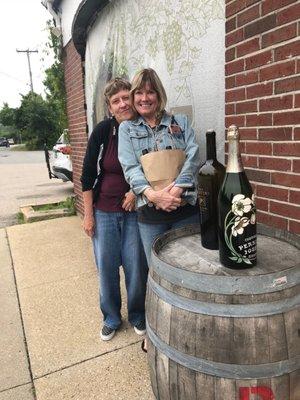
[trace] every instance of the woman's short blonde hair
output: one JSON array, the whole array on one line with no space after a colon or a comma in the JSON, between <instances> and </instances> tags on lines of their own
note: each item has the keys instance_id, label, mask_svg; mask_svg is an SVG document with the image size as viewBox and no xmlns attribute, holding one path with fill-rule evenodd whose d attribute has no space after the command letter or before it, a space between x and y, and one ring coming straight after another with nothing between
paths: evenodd
<instances>
[{"instance_id":1,"label":"woman's short blonde hair","mask_svg":"<svg viewBox=\"0 0 300 400\"><path fill-rule=\"evenodd\" d=\"M110 98L117 93L122 90L126 90L130 91L131 87L131 83L127 80L123 78L117 77L116 77L107 82L107 83L104 89L104 95L106 103L109 107L110 102Z\"/></svg>"},{"instance_id":2,"label":"woman's short blonde hair","mask_svg":"<svg viewBox=\"0 0 300 400\"><path fill-rule=\"evenodd\" d=\"M167 101L167 96L165 90L161 81L157 74L153 69L149 68L145 68L137 73L134 77L132 81L132 85L130 93L131 102L134 109L136 111L134 107L134 92L145 87L146 83L149 83L150 87L157 93L158 99L158 106L156 112L156 119L160 120L165 109Z\"/></svg>"}]
</instances>

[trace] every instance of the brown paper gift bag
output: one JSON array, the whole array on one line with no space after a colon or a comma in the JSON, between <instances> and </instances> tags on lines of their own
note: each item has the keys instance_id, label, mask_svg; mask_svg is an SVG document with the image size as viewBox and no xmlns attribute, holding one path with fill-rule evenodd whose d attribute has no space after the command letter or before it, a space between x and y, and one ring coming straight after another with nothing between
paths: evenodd
<instances>
[{"instance_id":1,"label":"brown paper gift bag","mask_svg":"<svg viewBox=\"0 0 300 400\"><path fill-rule=\"evenodd\" d=\"M141 156L140 161L146 178L151 186L155 190L160 190L166 187L176 179L180 172L185 161L186 156L184 151L179 149L172 149L168 150L164 150L154 151Z\"/></svg>"}]
</instances>

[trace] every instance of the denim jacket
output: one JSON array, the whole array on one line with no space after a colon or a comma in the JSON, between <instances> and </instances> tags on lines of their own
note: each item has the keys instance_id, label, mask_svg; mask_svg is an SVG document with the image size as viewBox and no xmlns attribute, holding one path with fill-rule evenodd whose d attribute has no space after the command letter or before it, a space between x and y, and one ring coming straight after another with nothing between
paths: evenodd
<instances>
[{"instance_id":1,"label":"denim jacket","mask_svg":"<svg viewBox=\"0 0 300 400\"><path fill-rule=\"evenodd\" d=\"M169 145L174 149L181 149L185 151L186 155L186 159L181 171L175 181L175 186L186 189L183 193L182 197L189 203L195 205L197 199L196 182L200 161L199 156L199 147L196 141L193 129L191 128L185 115L176 115L173 117L165 112L159 125L155 129L151 129L141 116L133 121L125 121L120 124L119 129L119 137L118 156L124 172L125 178L133 191L137 196L137 208L149 203L147 199L143 194L144 190L151 186L146 179L140 161L139 162L143 150L153 151L166 149ZM171 124L174 126L174 122L178 127L171 133L169 128Z\"/></svg>"}]
</instances>

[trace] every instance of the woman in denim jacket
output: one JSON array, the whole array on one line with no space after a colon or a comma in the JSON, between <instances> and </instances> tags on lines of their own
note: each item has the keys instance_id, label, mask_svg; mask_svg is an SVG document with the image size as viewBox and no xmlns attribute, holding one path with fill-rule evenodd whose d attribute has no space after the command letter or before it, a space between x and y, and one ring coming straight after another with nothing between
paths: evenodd
<instances>
[{"instance_id":1,"label":"woman in denim jacket","mask_svg":"<svg viewBox=\"0 0 300 400\"><path fill-rule=\"evenodd\" d=\"M165 111L167 99L166 93L159 78L153 69L144 69L134 76L130 93L132 105L137 114L137 119L122 122L119 128L119 159L123 169L126 180L137 197L138 219L139 228L148 263L150 263L151 248L155 237L168 230L199 222L196 187L196 177L199 167L199 148L196 142L194 131L190 126L186 116L182 115L172 116ZM168 148L185 150L186 158L184 164L176 180L167 187L161 190L154 191L145 177L140 160L142 153L158 150L163 150Z\"/></svg>"}]
</instances>

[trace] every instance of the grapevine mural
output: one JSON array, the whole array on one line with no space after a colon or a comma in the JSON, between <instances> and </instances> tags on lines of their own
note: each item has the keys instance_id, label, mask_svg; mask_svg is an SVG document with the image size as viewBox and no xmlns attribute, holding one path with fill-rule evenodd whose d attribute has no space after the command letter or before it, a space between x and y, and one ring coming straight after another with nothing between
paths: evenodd
<instances>
[{"instance_id":1,"label":"grapevine mural","mask_svg":"<svg viewBox=\"0 0 300 400\"><path fill-rule=\"evenodd\" d=\"M218 0L150 0L146 2L138 0L113 0L101 13L91 29L87 40L86 61L86 84L89 125L90 129L104 116L106 111L101 95L106 82L113 76L123 76L131 79L135 72L144 67L152 67L157 71L166 88L169 100L168 108L185 106L190 108L193 125L197 125L198 112L201 101L207 108L207 103L204 90L207 90L207 81L210 68L211 56L213 54L214 65L219 65L219 73L211 77L212 81L211 85L213 93L219 91L219 103L224 103L224 79L223 75L224 61L224 0ZM224 111L218 123L224 125ZM220 107L215 100L216 106L220 111ZM202 115L202 122L207 117ZM216 53L212 53L214 46Z\"/></svg>"}]
</instances>

